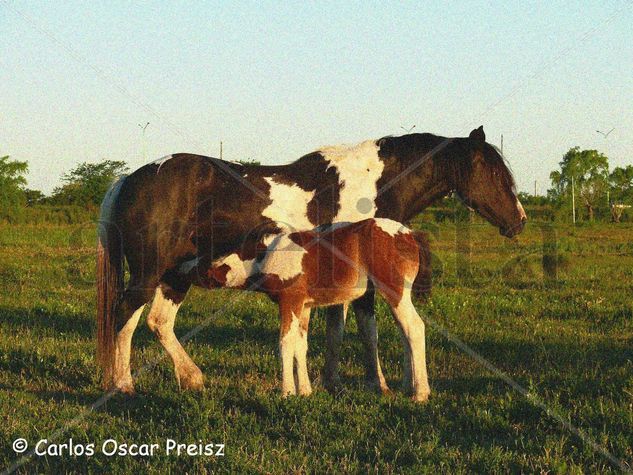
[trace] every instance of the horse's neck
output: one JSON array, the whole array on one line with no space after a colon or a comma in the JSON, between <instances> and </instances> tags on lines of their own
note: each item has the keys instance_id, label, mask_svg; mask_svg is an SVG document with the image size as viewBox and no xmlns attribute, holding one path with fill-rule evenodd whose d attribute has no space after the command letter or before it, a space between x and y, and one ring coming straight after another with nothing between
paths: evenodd
<instances>
[{"instance_id":1,"label":"horse's neck","mask_svg":"<svg viewBox=\"0 0 633 475\"><path fill-rule=\"evenodd\" d=\"M403 167L394 163L392 170L386 169L385 178L379 185L379 189L389 187L391 192L385 192L390 201L396 201L390 205L394 209L400 209L400 215L393 218L405 222L451 192L451 187L446 173L435 171L433 160L427 160L418 166L415 161Z\"/></svg>"}]
</instances>

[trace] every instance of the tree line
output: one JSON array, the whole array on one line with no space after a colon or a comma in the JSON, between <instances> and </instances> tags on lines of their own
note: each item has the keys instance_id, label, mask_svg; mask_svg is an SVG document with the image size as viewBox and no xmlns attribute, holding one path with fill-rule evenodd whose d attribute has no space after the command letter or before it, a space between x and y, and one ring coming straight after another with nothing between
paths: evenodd
<instances>
[{"instance_id":1,"label":"tree line","mask_svg":"<svg viewBox=\"0 0 633 475\"><path fill-rule=\"evenodd\" d=\"M63 174L61 178L61 185L55 188L51 194L46 195L40 190L29 188L25 176L28 171L28 162L11 160L9 156L2 156L0 160L0 221L19 222L25 215L38 208L38 212L47 207L49 211L65 207L86 211L77 213L83 217L95 215L105 194L113 181L119 176L129 171L127 165L123 161L104 160L98 163L81 163L69 171ZM44 212L42 220L46 220Z\"/></svg>"},{"instance_id":2,"label":"tree line","mask_svg":"<svg viewBox=\"0 0 633 475\"><path fill-rule=\"evenodd\" d=\"M546 196L537 196L521 193L522 200L529 205L545 205L556 211L559 215L568 217L574 214L573 205L578 219L591 221L595 220L598 212L601 219L611 219L619 221L625 212L630 218L633 213L626 207L633 205L633 165L618 167L610 170L607 156L596 150L582 150L578 147L573 147L565 153L559 164L559 169L550 173L551 187L548 191Z\"/></svg>"},{"instance_id":3,"label":"tree line","mask_svg":"<svg viewBox=\"0 0 633 475\"><path fill-rule=\"evenodd\" d=\"M520 193L520 200L531 209L537 219L558 220L568 221L572 213L572 196L575 203L578 220L613 219L618 221L622 218L633 219L633 209L626 208L633 205L633 164L610 170L607 156L595 150L582 150L578 147L573 147L565 154L559 164L559 169L550 173L551 186L546 195L535 196L524 192ZM48 195L27 186L26 176L29 163L10 159L7 155L0 159L0 221L17 222L23 221L25 215L39 214L37 221L46 221L55 213L65 216L61 221L71 222L78 219L90 219L96 217L100 203L112 182L119 176L129 171L126 163L122 161L106 160L96 163L81 163L62 175L61 184ZM450 210L456 201L450 198L438 209L428 212L433 220L453 219L454 215ZM258 165L257 161L247 160L240 162ZM616 220L613 212L614 208L620 210Z\"/></svg>"}]
</instances>

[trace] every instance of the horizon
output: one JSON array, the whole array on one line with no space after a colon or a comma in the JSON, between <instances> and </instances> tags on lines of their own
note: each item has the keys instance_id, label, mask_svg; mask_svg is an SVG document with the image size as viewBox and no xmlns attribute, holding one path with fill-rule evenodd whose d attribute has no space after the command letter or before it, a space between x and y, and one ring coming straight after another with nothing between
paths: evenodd
<instances>
[{"instance_id":1,"label":"horizon","mask_svg":"<svg viewBox=\"0 0 633 475\"><path fill-rule=\"evenodd\" d=\"M446 6L371 6L356 4L299 7L266 3L259 6L211 4L165 5L160 3L91 5L72 3L52 6L43 2L0 4L0 33L4 39L1 63L6 77L0 84L4 110L0 124L0 154L29 163L28 186L50 194L62 175L80 163L105 159L126 161L131 170L160 157L182 151L218 157L220 140L227 160L255 159L265 165L287 163L323 146L400 135L415 124L414 132L428 132L446 136L464 136L483 123L488 142L499 146L502 133L505 153L521 191L543 195L550 186L549 175L569 148L596 149L609 157L611 168L633 164L633 115L630 110L633 62L633 5L624 1L592 2L576 12L563 5L488 5L481 2ZM606 139L596 131L612 130Z\"/></svg>"}]
</instances>

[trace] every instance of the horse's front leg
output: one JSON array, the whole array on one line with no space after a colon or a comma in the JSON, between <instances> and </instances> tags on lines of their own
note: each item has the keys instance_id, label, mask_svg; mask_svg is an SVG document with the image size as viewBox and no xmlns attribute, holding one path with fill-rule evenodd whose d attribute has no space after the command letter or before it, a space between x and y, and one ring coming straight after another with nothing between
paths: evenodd
<instances>
[{"instance_id":1,"label":"horse's front leg","mask_svg":"<svg viewBox=\"0 0 633 475\"><path fill-rule=\"evenodd\" d=\"M365 379L368 386L386 395L391 392L383 375L378 355L376 318L374 310L375 298L374 286L369 281L367 292L361 297L352 303L356 318L360 337L365 349L365 359L364 361L366 373Z\"/></svg>"},{"instance_id":2,"label":"horse's front leg","mask_svg":"<svg viewBox=\"0 0 633 475\"><path fill-rule=\"evenodd\" d=\"M339 373L339 364L341 347L344 330L346 314L346 308L342 305L337 305L326 308L326 344L325 363L323 371L323 385L329 392L335 392L341 385Z\"/></svg>"}]
</instances>

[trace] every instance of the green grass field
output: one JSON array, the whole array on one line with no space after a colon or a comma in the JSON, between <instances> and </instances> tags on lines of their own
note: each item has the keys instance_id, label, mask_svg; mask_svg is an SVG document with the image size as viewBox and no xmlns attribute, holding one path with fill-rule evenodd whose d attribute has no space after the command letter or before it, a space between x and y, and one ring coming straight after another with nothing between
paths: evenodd
<instances>
[{"instance_id":1,"label":"green grass field","mask_svg":"<svg viewBox=\"0 0 633 475\"><path fill-rule=\"evenodd\" d=\"M134 368L147 367L137 379L137 398L115 397L93 412L85 409L101 396L94 356L93 226L0 226L0 465L5 468L18 459L11 444L19 436L31 443L58 435L56 442L95 443L97 453L91 457L35 456L19 472L211 472L256 473L353 472L397 473L536 472L566 473L619 471L618 467L559 420L563 419L624 463L633 464L633 225L605 225L575 227L530 225L517 241L505 240L489 224L465 227L430 225L437 272L433 298L418 309L427 320L427 355L432 393L429 403L417 406L397 391L395 397L380 397L364 390L361 350L353 317L349 318L341 368L345 389L334 398L317 383L323 362L325 322L322 313L312 320L309 356L310 373L317 389L312 397L280 399L276 307L263 296L225 291L208 292L196 289L189 294L175 325L179 337L206 321L206 325L185 347L204 372L208 383L204 394L178 391L170 361L144 323L135 334ZM166 455L162 449L151 457L107 457L100 452L101 443L111 437L122 443L157 443L163 448L168 437L181 443L224 443L225 457ZM399 389L401 341L384 302L379 302L379 350L392 388ZM527 397L508 385L501 375L457 347L450 338L457 338L530 393ZM462 238L469 233L472 253L469 259ZM549 254L544 261L549 273L543 274L543 246ZM542 400L548 410L533 403Z\"/></svg>"}]
</instances>

